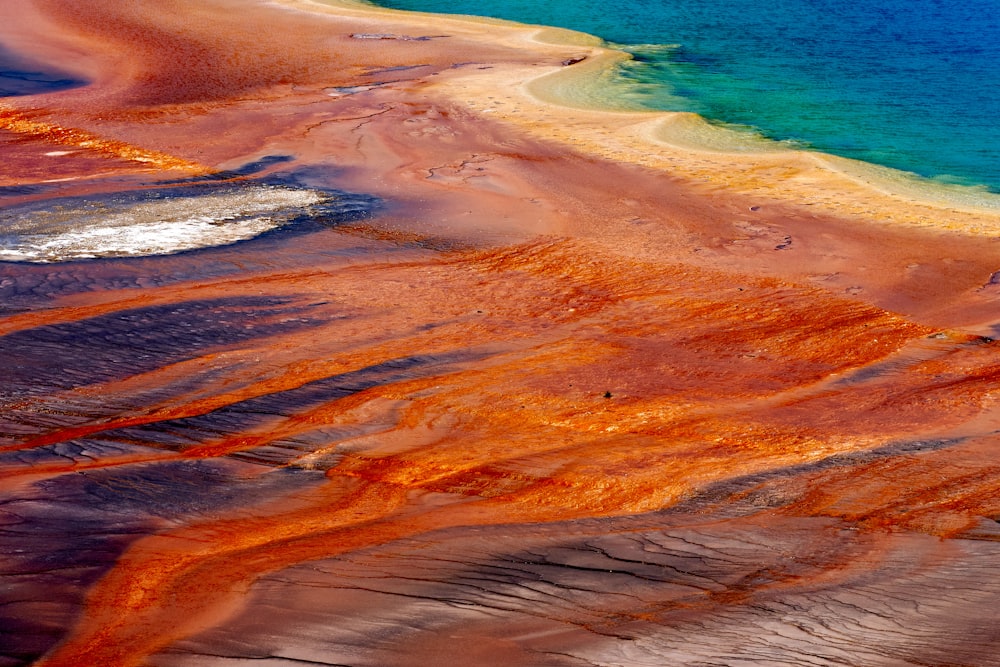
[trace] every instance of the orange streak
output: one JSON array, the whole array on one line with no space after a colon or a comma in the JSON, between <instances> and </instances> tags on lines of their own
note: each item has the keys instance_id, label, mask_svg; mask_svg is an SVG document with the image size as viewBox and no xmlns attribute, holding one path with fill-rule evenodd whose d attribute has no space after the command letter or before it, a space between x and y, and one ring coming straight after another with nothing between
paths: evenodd
<instances>
[{"instance_id":1,"label":"orange streak","mask_svg":"<svg viewBox=\"0 0 1000 667\"><path fill-rule=\"evenodd\" d=\"M26 114L5 103L0 102L0 129L20 135L42 140L52 144L89 150L105 156L143 164L156 169L184 171L193 174L209 173L213 170L203 165L176 157L166 153L146 149L118 140L105 138L82 129L65 127L47 123L32 119Z\"/></svg>"}]
</instances>

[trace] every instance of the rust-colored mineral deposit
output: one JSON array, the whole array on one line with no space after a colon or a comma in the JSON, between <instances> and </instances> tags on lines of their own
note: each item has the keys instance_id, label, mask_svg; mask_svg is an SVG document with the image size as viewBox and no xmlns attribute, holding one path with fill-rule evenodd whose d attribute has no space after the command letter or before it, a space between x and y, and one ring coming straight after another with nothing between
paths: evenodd
<instances>
[{"instance_id":1,"label":"rust-colored mineral deposit","mask_svg":"<svg viewBox=\"0 0 1000 667\"><path fill-rule=\"evenodd\" d=\"M999 666L1000 453L1000 214L892 192L847 173L836 159L808 153L723 154L669 145L656 137L671 115L560 107L552 93L620 57L578 35L501 23L405 14L355 4L249 0L3 0L0 43L44 66L63 68L81 85L3 100L0 117L0 667L435 666Z\"/></svg>"}]
</instances>

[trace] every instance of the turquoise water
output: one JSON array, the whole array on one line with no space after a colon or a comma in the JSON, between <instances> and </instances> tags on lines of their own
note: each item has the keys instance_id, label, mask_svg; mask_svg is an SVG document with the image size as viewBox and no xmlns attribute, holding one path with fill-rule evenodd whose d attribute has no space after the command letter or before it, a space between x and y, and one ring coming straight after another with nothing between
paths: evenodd
<instances>
[{"instance_id":1,"label":"turquoise water","mask_svg":"<svg viewBox=\"0 0 1000 667\"><path fill-rule=\"evenodd\" d=\"M379 0L378 4L401 9L479 15L568 28L594 34L634 54L635 60L622 68L620 76L630 83L628 100L655 109L693 111L715 121L751 128L766 137L915 173L949 183L985 186L1000 193L1000 0L770 0L634 0L626 4L580 0Z\"/></svg>"}]
</instances>

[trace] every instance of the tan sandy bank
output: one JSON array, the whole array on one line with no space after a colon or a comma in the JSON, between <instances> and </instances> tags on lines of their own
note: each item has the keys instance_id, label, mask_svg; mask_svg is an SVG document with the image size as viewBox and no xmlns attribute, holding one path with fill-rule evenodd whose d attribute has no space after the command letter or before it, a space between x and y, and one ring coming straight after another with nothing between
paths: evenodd
<instances>
[{"instance_id":1,"label":"tan sandy bank","mask_svg":"<svg viewBox=\"0 0 1000 667\"><path fill-rule=\"evenodd\" d=\"M510 64L478 69L457 69L438 78L429 88L477 113L521 128L540 138L561 142L577 151L660 170L711 189L806 207L817 213L860 218L873 222L911 225L983 235L1000 233L1000 197L979 189L940 184L888 168L817 152L791 149L780 143L750 137L710 123L693 113L616 110L600 89L610 81L617 64L630 56L603 46L598 38L567 30L489 19L398 11L346 0L280 0L282 4L312 11L331 12L344 17L378 16L409 27L413 35L449 34L534 52L548 64Z\"/></svg>"}]
</instances>

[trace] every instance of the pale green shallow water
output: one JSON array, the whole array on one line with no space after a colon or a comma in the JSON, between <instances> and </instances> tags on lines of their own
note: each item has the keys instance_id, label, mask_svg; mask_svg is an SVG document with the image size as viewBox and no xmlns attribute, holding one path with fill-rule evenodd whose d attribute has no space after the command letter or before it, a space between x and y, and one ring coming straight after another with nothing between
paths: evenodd
<instances>
[{"instance_id":1,"label":"pale green shallow water","mask_svg":"<svg viewBox=\"0 0 1000 667\"><path fill-rule=\"evenodd\" d=\"M574 29L593 34L635 55L635 60L623 67L608 99L594 103L621 103L665 110L689 111L784 142L910 172L941 182L983 187L1000 193L1000 144L996 125L1000 112L1000 0L883 0L865 3L842 0L774 0L766 4L749 0L636 0L627 4L587 0L381 0L377 4L402 9L487 16Z\"/></svg>"}]
</instances>

